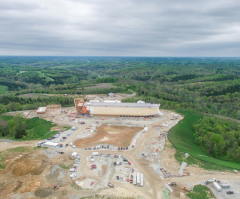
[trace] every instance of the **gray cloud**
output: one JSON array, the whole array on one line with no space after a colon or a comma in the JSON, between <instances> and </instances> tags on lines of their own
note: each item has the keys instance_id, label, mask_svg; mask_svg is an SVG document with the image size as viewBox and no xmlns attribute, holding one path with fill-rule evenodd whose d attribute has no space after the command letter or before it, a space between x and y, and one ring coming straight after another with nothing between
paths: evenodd
<instances>
[{"instance_id":1,"label":"gray cloud","mask_svg":"<svg viewBox=\"0 0 240 199\"><path fill-rule=\"evenodd\" d=\"M140 0L54 0L43 0L39 1L25 0L2 0L0 3L0 55L50 55L99 56L240 56L240 26L239 22L240 16L240 0L198 0L194 1L186 0L154 0L150 1Z\"/></svg>"}]
</instances>

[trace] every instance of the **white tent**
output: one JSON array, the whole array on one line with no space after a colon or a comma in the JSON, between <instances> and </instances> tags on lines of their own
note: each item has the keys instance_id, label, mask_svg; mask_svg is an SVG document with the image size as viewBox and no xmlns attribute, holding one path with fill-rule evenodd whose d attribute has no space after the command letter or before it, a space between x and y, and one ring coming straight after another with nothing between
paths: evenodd
<instances>
[{"instance_id":1,"label":"white tent","mask_svg":"<svg viewBox=\"0 0 240 199\"><path fill-rule=\"evenodd\" d=\"M72 157L75 157L79 154L77 152L73 152L72 155Z\"/></svg>"}]
</instances>

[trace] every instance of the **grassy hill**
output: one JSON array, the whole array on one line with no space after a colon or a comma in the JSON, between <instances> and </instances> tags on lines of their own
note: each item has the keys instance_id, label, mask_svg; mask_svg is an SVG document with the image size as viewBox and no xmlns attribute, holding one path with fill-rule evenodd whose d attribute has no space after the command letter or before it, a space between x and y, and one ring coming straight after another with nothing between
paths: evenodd
<instances>
[{"instance_id":1,"label":"grassy hill","mask_svg":"<svg viewBox=\"0 0 240 199\"><path fill-rule=\"evenodd\" d=\"M52 124L52 122L41 119L40 119L37 117L31 119L27 119L21 118L26 122L28 126L27 130L32 130L30 131L34 133L30 136L26 136L28 137L25 139L17 139L10 137L6 136L1 138L12 139L13 139L17 141L28 140L40 140L45 139L54 135L55 133L56 135L56 131L50 131L51 127L56 126L55 124ZM12 119L14 117L12 116L0 116L0 120L3 120L8 121Z\"/></svg>"},{"instance_id":2,"label":"grassy hill","mask_svg":"<svg viewBox=\"0 0 240 199\"><path fill-rule=\"evenodd\" d=\"M234 163L235 162L226 161L214 158L199 148L197 144L195 142L195 132L193 128L193 125L197 123L197 121L202 119L204 114L188 111L175 111L178 113L186 117L182 120L175 126L169 130L168 137L169 141L172 143L175 148L181 152L188 153L190 154L190 157L183 161L188 162L188 159L189 159L189 163L198 163L201 167L201 164L204 168L203 164L208 165L207 168L213 168L214 170L214 167L209 167L209 163L214 164L216 169L230 168L235 169L240 169L240 164ZM215 165L219 165L219 167L217 166Z\"/></svg>"}]
</instances>

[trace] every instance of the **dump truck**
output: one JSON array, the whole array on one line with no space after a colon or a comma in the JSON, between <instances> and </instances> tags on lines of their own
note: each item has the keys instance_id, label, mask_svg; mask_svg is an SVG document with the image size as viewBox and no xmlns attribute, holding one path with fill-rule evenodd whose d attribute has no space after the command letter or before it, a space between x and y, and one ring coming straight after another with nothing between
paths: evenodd
<instances>
[{"instance_id":1,"label":"dump truck","mask_svg":"<svg viewBox=\"0 0 240 199\"><path fill-rule=\"evenodd\" d=\"M190 192L190 188L189 190L186 186L183 186L182 189L187 191Z\"/></svg>"}]
</instances>

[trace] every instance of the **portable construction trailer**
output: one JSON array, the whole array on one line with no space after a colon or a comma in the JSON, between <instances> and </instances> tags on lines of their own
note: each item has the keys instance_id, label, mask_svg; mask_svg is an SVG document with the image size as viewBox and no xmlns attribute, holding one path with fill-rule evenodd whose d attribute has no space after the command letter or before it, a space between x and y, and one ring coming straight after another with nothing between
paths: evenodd
<instances>
[{"instance_id":1,"label":"portable construction trailer","mask_svg":"<svg viewBox=\"0 0 240 199\"><path fill-rule=\"evenodd\" d=\"M216 182L213 182L213 187L219 192L223 191L222 190L221 186Z\"/></svg>"},{"instance_id":2,"label":"portable construction trailer","mask_svg":"<svg viewBox=\"0 0 240 199\"><path fill-rule=\"evenodd\" d=\"M141 180L140 176L140 172L137 172L137 185L139 185L140 187Z\"/></svg>"},{"instance_id":3,"label":"portable construction trailer","mask_svg":"<svg viewBox=\"0 0 240 199\"><path fill-rule=\"evenodd\" d=\"M137 183L137 176L136 172L133 172L133 184L136 185Z\"/></svg>"},{"instance_id":4,"label":"portable construction trailer","mask_svg":"<svg viewBox=\"0 0 240 199\"><path fill-rule=\"evenodd\" d=\"M143 181L143 173L141 173L140 176L141 180L140 178L140 185L142 188L144 184Z\"/></svg>"},{"instance_id":5,"label":"portable construction trailer","mask_svg":"<svg viewBox=\"0 0 240 199\"><path fill-rule=\"evenodd\" d=\"M221 184L221 187L225 189L228 188L230 188L230 185L226 183L225 184Z\"/></svg>"},{"instance_id":6,"label":"portable construction trailer","mask_svg":"<svg viewBox=\"0 0 240 199\"><path fill-rule=\"evenodd\" d=\"M54 148L58 148L59 147L59 143L51 142L46 142L42 145L45 147Z\"/></svg>"}]
</instances>

